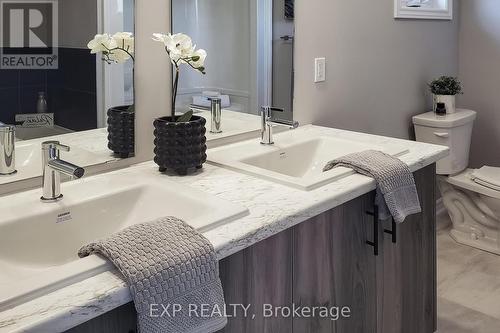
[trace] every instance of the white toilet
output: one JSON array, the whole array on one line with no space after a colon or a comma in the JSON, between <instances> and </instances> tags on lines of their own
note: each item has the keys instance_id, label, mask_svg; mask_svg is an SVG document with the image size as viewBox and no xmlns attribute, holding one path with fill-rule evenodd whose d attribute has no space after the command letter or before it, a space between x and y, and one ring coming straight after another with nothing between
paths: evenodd
<instances>
[{"instance_id":1,"label":"white toilet","mask_svg":"<svg viewBox=\"0 0 500 333\"><path fill-rule=\"evenodd\" d=\"M459 108L456 113L439 116L432 112L427 113L413 117L417 141L448 146L450 150L450 155L437 163L438 184L440 189L444 204L450 216L453 226L450 234L457 242L500 255L500 168L486 166L479 169L467 169L468 164L472 130L476 116L476 112Z\"/></svg>"}]
</instances>

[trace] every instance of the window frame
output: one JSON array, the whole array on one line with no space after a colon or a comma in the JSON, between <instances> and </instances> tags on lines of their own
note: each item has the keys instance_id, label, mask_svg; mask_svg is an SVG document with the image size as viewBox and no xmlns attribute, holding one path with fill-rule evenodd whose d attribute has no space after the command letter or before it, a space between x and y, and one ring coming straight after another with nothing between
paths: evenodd
<instances>
[{"instance_id":1,"label":"window frame","mask_svg":"<svg viewBox=\"0 0 500 333\"><path fill-rule=\"evenodd\" d=\"M444 20L453 20L453 0L442 0L446 2L446 7L439 8L417 7L408 7L404 6L402 0L394 0L394 18L399 19L421 19Z\"/></svg>"}]
</instances>

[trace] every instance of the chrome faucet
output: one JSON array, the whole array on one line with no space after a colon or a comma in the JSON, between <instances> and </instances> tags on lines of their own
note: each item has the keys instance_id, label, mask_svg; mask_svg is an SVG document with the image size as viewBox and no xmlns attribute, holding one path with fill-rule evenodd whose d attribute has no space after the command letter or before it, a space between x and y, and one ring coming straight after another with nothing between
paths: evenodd
<instances>
[{"instance_id":1,"label":"chrome faucet","mask_svg":"<svg viewBox=\"0 0 500 333\"><path fill-rule=\"evenodd\" d=\"M221 98L219 97L212 97L208 99L211 101L211 124L210 133L219 134L217 133L222 133L221 120L222 111L221 104Z\"/></svg>"},{"instance_id":2,"label":"chrome faucet","mask_svg":"<svg viewBox=\"0 0 500 333\"><path fill-rule=\"evenodd\" d=\"M296 129L300 124L296 121L283 120L279 120L273 119L273 112L284 112L284 109L276 108L268 106L263 106L261 109L261 144L268 145L274 145L273 136L273 126L285 126L291 129Z\"/></svg>"},{"instance_id":3,"label":"chrome faucet","mask_svg":"<svg viewBox=\"0 0 500 333\"><path fill-rule=\"evenodd\" d=\"M60 150L68 152L70 151L70 147L59 143L58 141L48 141L42 143L43 182L43 194L41 198L42 202L55 202L63 198L60 189L60 181L61 173L69 176L73 178L80 178L84 175L85 171L84 169L60 159Z\"/></svg>"},{"instance_id":4,"label":"chrome faucet","mask_svg":"<svg viewBox=\"0 0 500 333\"><path fill-rule=\"evenodd\" d=\"M16 173L15 158L15 126L7 125L0 123L0 175L10 175Z\"/></svg>"}]
</instances>

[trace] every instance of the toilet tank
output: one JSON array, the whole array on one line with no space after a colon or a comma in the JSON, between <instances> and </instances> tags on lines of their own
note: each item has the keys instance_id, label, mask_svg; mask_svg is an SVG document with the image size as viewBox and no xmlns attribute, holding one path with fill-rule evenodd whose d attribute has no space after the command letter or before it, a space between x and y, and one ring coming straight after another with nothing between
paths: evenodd
<instances>
[{"instance_id":1,"label":"toilet tank","mask_svg":"<svg viewBox=\"0 0 500 333\"><path fill-rule=\"evenodd\" d=\"M434 144L447 146L451 149L449 156L437 162L437 174L444 175L452 175L460 173L467 168L469 161L469 157L473 125L477 114L474 110L458 109L455 113L442 116L437 115L433 112L426 113L413 117L417 141Z\"/></svg>"}]
</instances>

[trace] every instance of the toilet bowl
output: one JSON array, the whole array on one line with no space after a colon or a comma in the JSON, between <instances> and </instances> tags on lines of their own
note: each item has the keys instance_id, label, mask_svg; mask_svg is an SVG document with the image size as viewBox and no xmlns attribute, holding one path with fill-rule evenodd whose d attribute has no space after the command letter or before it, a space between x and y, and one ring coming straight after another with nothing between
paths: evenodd
<instances>
[{"instance_id":1,"label":"toilet bowl","mask_svg":"<svg viewBox=\"0 0 500 333\"><path fill-rule=\"evenodd\" d=\"M473 124L476 117L476 112L459 108L456 113L443 116L439 116L432 112L416 116L413 119L417 141L448 146L450 150L450 155L437 163L438 186L442 196L443 202L452 222L450 233L451 237L459 243L500 255L500 168L490 167L485 167L478 169L467 169Z\"/></svg>"},{"instance_id":2,"label":"toilet bowl","mask_svg":"<svg viewBox=\"0 0 500 333\"><path fill-rule=\"evenodd\" d=\"M455 176L446 177L438 176L438 184L443 200L443 202L452 221L453 226L450 232L451 237L459 243L467 245L500 255L500 239L499 235L500 227L500 191L494 190L474 182L471 176L475 170L471 169L465 171Z\"/></svg>"}]
</instances>

